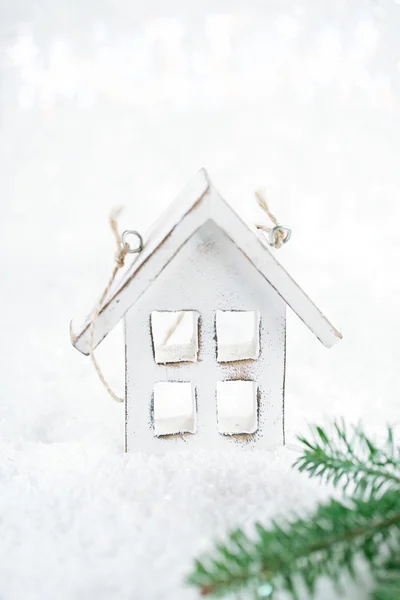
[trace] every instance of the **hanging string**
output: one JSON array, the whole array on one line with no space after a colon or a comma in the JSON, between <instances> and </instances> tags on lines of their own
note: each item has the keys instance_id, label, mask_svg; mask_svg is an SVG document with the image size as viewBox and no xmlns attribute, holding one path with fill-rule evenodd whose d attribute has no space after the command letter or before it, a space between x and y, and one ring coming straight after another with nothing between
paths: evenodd
<instances>
[{"instance_id":1,"label":"hanging string","mask_svg":"<svg viewBox=\"0 0 400 600\"><path fill-rule=\"evenodd\" d=\"M270 220L275 226L271 228L263 224L256 224L256 228L268 234L268 243L276 249L280 249L284 244L288 242L291 236L291 231L290 229L279 224L279 222L275 216L271 211L269 207L266 199L262 192L259 190L255 192L259 207L267 214Z\"/></svg>"},{"instance_id":2,"label":"hanging string","mask_svg":"<svg viewBox=\"0 0 400 600\"><path fill-rule=\"evenodd\" d=\"M100 380L108 393L113 400L117 402L124 402L124 398L119 397L113 390L108 383L96 358L94 353L95 349L95 328L105 300L110 290L119 271L124 265L127 254L140 252L143 248L143 241L141 235L136 231L127 230L121 235L118 228L118 219L122 211L121 207L111 211L109 218L109 224L116 241L115 264L110 278L101 296L93 313L89 328L89 355ZM132 249L126 241L127 234L134 234L139 239L139 246ZM76 340L70 328L71 338L73 344Z\"/></svg>"}]
</instances>

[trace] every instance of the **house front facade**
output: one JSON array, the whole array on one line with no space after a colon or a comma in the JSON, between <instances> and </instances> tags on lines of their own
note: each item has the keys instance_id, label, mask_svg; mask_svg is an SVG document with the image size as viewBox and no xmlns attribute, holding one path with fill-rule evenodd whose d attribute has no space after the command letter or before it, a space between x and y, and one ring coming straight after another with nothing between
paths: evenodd
<instances>
[{"instance_id":1,"label":"house front facade","mask_svg":"<svg viewBox=\"0 0 400 600\"><path fill-rule=\"evenodd\" d=\"M283 443L283 410L285 359L286 304L227 236L212 222L201 227L180 250L159 276L156 281L127 313L125 323L126 347L126 415L127 449L140 448L154 453L167 451L181 444L205 448L221 448L238 443L269 448ZM188 337L199 341L196 356L171 356L171 362L163 355L157 363L157 326L159 322L153 315L162 316L166 312L178 319L180 311L187 311ZM189 416L186 421L173 420L180 413ZM162 427L168 425L168 417L172 421L169 436ZM244 321L244 327L235 324L235 318ZM224 356L221 352L228 347L233 352ZM163 411L163 406L168 405L170 410ZM224 335L230 338L225 345ZM228 322L224 328L223 316ZM179 343L175 347L179 353Z\"/></svg>"}]
</instances>

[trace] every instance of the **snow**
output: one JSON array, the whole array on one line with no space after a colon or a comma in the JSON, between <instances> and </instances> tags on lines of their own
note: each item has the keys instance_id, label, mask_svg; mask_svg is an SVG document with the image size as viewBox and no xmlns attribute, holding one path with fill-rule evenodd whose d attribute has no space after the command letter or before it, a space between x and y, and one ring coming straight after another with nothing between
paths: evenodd
<instances>
[{"instance_id":1,"label":"snow","mask_svg":"<svg viewBox=\"0 0 400 600\"><path fill-rule=\"evenodd\" d=\"M378 436L400 417L399 276L399 184L400 4L388 0L367 4L362 1L257 3L208 1L189 8L184 2L156 3L79 3L19 0L4 13L0 27L1 108L0 165L1 332L0 477L0 597L4 600L125 600L191 600L199 596L182 584L196 556L241 523L250 533L253 522L310 510L332 492L289 468L297 455L296 434L307 430L306 423L326 423L335 416L362 422ZM254 223L263 219L252 192L265 183L272 211L293 231L291 242L279 251L279 260L345 336L342 342L327 351L297 318L289 313L286 406L288 447L271 452L181 453L160 457L123 453L124 408L108 399L89 361L69 345L69 318L90 309L106 284L113 265L114 243L107 224L108 211L115 205L126 205L120 227L144 231L199 168L205 166L218 190ZM97 356L113 388L123 393L123 334L118 327L100 347ZM364 577L339 596L323 582L317 600L366 600Z\"/></svg>"}]
</instances>

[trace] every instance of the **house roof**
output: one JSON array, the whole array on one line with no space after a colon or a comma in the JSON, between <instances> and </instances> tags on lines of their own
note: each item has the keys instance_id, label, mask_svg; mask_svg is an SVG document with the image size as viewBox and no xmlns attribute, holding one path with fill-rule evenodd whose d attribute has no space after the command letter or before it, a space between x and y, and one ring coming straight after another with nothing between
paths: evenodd
<instances>
[{"instance_id":1,"label":"house roof","mask_svg":"<svg viewBox=\"0 0 400 600\"><path fill-rule=\"evenodd\" d=\"M326 347L330 347L342 337L340 333L328 320L279 263L260 233L242 220L232 207L223 200L211 182L205 169L202 169L161 216L145 238L143 249L120 280L113 287L106 298L96 324L95 345L97 346L149 287L187 241L202 225L211 220L224 231L266 280ZM89 327L92 316L88 316L78 328L72 328L74 346L84 354L89 354Z\"/></svg>"}]
</instances>

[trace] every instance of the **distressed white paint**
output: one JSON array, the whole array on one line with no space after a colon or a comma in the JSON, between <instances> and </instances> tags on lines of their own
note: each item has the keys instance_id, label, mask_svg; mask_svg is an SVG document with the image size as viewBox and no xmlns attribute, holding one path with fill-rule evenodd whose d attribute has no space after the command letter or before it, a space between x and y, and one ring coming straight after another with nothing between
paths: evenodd
<instances>
[{"instance_id":1,"label":"distressed white paint","mask_svg":"<svg viewBox=\"0 0 400 600\"><path fill-rule=\"evenodd\" d=\"M250 381L221 381L217 383L217 409L218 431L222 434L254 434L257 430L257 383Z\"/></svg>"},{"instance_id":2,"label":"distressed white paint","mask_svg":"<svg viewBox=\"0 0 400 600\"><path fill-rule=\"evenodd\" d=\"M271 448L284 440L283 415L286 305L290 306L326 347L331 346L342 337L277 261L261 234L246 224L220 196L211 183L205 170L201 170L196 177L161 218L145 241L144 249L106 299L96 325L95 344L99 343L124 315L126 326L126 448L161 453L187 443L194 447L224 447L232 443L243 443ZM195 435L177 435L164 438L155 436L153 426L153 385L162 381L192 382L196 391L198 428ZM199 316L198 362L165 362L178 357L178 348L161 358L164 364L158 364L154 358L151 331L151 314L155 311L196 311ZM217 382L227 380L252 380L258 387L258 430L242 437L221 435L218 431L216 416L216 396ZM259 359L224 362L217 361L216 313L218 311L256 311L260 317ZM85 354L89 352L89 317L74 335L74 345ZM245 350L251 356L256 356L254 336ZM157 352L162 353L164 344L157 344Z\"/></svg>"},{"instance_id":3,"label":"distressed white paint","mask_svg":"<svg viewBox=\"0 0 400 600\"><path fill-rule=\"evenodd\" d=\"M151 326L154 349L155 361L160 364L166 363L183 362L196 362L198 350L198 313L194 311L153 311L151 315Z\"/></svg>"},{"instance_id":4,"label":"distressed white paint","mask_svg":"<svg viewBox=\"0 0 400 600\"><path fill-rule=\"evenodd\" d=\"M154 384L153 405L153 415L154 435L158 436L181 433L195 433L196 427L196 414L195 391L192 382L158 382Z\"/></svg>"},{"instance_id":5,"label":"distressed white paint","mask_svg":"<svg viewBox=\"0 0 400 600\"><path fill-rule=\"evenodd\" d=\"M264 239L254 228L247 225L221 197L210 182L206 171L202 169L157 223L145 240L145 246L121 281L117 283L105 301L103 309L96 324L95 343L99 343L126 313L142 296L160 275L179 250L202 226L211 221L220 227L254 266L265 279L304 322L326 347L330 347L341 338L340 334L278 262ZM89 332L90 316L74 332L74 344L82 353L89 354Z\"/></svg>"},{"instance_id":6,"label":"distressed white paint","mask_svg":"<svg viewBox=\"0 0 400 600\"><path fill-rule=\"evenodd\" d=\"M172 261L168 263L154 282L127 313L125 323L126 347L126 427L127 449L160 454L178 448L223 448L239 444L251 447L271 448L283 442L283 399L284 391L286 303L232 241L212 220L208 220L182 247ZM197 363L157 364L154 359L150 330L151 312L156 311L171 311L192 310L199 313L199 350ZM197 407L197 430L195 435L178 435L170 437L158 437L154 435L152 420L152 398L155 383L165 381L191 381L195 387ZM218 381L235 380L253 380L258 386L259 419L257 432L244 436L221 435L218 430L217 415L217 387ZM258 360L247 360L225 363L217 362L216 315L217 310L259 311L260 317L260 351Z\"/></svg>"},{"instance_id":7,"label":"distressed white paint","mask_svg":"<svg viewBox=\"0 0 400 600\"><path fill-rule=\"evenodd\" d=\"M144 238L144 247L141 253L137 254L130 267L120 280L117 280L104 302L102 310L97 321L95 335L95 345L101 342L126 313L129 309L152 283L179 248L194 232L198 226L198 221L204 209L199 199L206 198L209 184L205 171L201 170L191 182L186 186L168 209L161 215L148 233ZM91 318L90 313L82 324L75 330L73 322L74 346L85 354L89 354L89 329ZM178 227L180 223L185 227Z\"/></svg>"},{"instance_id":8,"label":"distressed white paint","mask_svg":"<svg viewBox=\"0 0 400 600\"><path fill-rule=\"evenodd\" d=\"M260 320L258 311L217 311L216 316L217 346L217 354L219 362L226 362L249 359L257 359L259 355L259 328Z\"/></svg>"}]
</instances>

